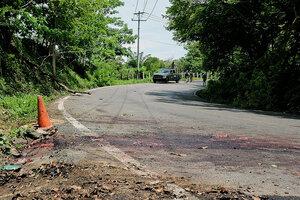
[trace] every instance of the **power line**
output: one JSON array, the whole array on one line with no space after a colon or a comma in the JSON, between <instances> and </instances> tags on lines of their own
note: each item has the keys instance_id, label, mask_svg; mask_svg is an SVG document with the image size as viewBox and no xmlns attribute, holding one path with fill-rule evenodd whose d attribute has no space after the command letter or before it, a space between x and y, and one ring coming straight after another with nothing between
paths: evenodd
<instances>
[{"instance_id":1,"label":"power line","mask_svg":"<svg viewBox=\"0 0 300 200\"><path fill-rule=\"evenodd\" d=\"M156 18L163 19L165 19L163 17L154 15L155 14L151 14L151 16ZM145 14L150 15L149 13L145 13Z\"/></svg>"},{"instance_id":2,"label":"power line","mask_svg":"<svg viewBox=\"0 0 300 200\"><path fill-rule=\"evenodd\" d=\"M153 21L163 23L161 24L166 24L167 22L168 21L164 21L153 18L149 17L151 18L148 18L148 20L152 20Z\"/></svg>"},{"instance_id":3,"label":"power line","mask_svg":"<svg viewBox=\"0 0 300 200\"><path fill-rule=\"evenodd\" d=\"M149 18L149 15L147 19L150 20L157 22L164 23L162 24L167 24L168 22L168 21L161 19L150 16Z\"/></svg>"},{"instance_id":4,"label":"power line","mask_svg":"<svg viewBox=\"0 0 300 200\"><path fill-rule=\"evenodd\" d=\"M150 15L149 13L145 12L145 15L148 15L145 17L149 17L149 16L153 18L155 18L159 20L164 20L164 19L158 16L152 15L154 14Z\"/></svg>"},{"instance_id":5,"label":"power line","mask_svg":"<svg viewBox=\"0 0 300 200\"><path fill-rule=\"evenodd\" d=\"M134 12L136 13L139 2L139 0L137 0L136 7L135 6L135 11Z\"/></svg>"},{"instance_id":6,"label":"power line","mask_svg":"<svg viewBox=\"0 0 300 200\"><path fill-rule=\"evenodd\" d=\"M148 2L148 0L144 0L144 5L143 12L144 12Z\"/></svg>"},{"instance_id":7,"label":"power line","mask_svg":"<svg viewBox=\"0 0 300 200\"><path fill-rule=\"evenodd\" d=\"M150 19L149 18L152 14L158 2L158 0L156 0L156 2L149 16L146 20Z\"/></svg>"},{"instance_id":8,"label":"power line","mask_svg":"<svg viewBox=\"0 0 300 200\"><path fill-rule=\"evenodd\" d=\"M147 17L146 21L147 19L150 20L160 22L166 24L168 21L158 16L153 15L149 15L151 14L145 12L146 17L145 15L146 19Z\"/></svg>"},{"instance_id":9,"label":"power line","mask_svg":"<svg viewBox=\"0 0 300 200\"><path fill-rule=\"evenodd\" d=\"M151 40L142 38L140 38L144 40L153 42L162 44L166 45L177 46L181 46L179 45L178 45L170 43L163 42L154 40Z\"/></svg>"},{"instance_id":10,"label":"power line","mask_svg":"<svg viewBox=\"0 0 300 200\"><path fill-rule=\"evenodd\" d=\"M169 21L164 19L158 18L151 16L149 17L148 15L148 18L158 20L163 22L167 22Z\"/></svg>"}]
</instances>

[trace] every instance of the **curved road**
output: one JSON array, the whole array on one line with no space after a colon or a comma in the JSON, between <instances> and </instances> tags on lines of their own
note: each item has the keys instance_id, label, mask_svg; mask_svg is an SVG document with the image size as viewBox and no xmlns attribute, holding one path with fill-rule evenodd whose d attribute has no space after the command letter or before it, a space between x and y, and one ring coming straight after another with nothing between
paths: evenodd
<instances>
[{"instance_id":1,"label":"curved road","mask_svg":"<svg viewBox=\"0 0 300 200\"><path fill-rule=\"evenodd\" d=\"M119 149L127 155L146 166L152 171L156 173L188 178L190 183L201 184L209 186L223 186L238 189L242 189L251 194L290 196L300 196L300 121L298 117L268 112L233 109L222 105L206 103L193 94L201 88L202 83L197 81L192 83L142 84L106 87L93 90L91 96L72 96L63 102L65 116L70 117L85 128L75 131L78 135L86 128L101 140L107 141L111 145Z\"/></svg>"}]
</instances>

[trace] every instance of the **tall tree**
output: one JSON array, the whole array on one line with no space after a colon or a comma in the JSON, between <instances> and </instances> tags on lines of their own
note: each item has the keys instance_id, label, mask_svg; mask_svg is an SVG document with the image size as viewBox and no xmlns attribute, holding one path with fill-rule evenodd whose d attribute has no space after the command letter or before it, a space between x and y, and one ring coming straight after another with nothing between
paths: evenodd
<instances>
[{"instance_id":1,"label":"tall tree","mask_svg":"<svg viewBox=\"0 0 300 200\"><path fill-rule=\"evenodd\" d=\"M166 16L169 20L168 29L174 31L174 38L179 41L185 43L199 43L198 48L203 56L203 66L204 70L217 71L221 73L221 79L209 85L206 94L210 99L221 99L226 102L238 106L271 110L287 110L295 112L300 112L300 82L300 57L299 53L300 43L300 22L299 18L300 8L300 2L296 0L269 0L265 1L253 0L228 0L192 1L170 0L171 6L168 10Z\"/></svg>"},{"instance_id":2,"label":"tall tree","mask_svg":"<svg viewBox=\"0 0 300 200\"><path fill-rule=\"evenodd\" d=\"M37 79L41 74L31 69L37 67L44 72L52 74L57 80L61 79L60 74L68 72L68 69L73 70L83 77L101 67L98 63L108 63L108 66L112 66L117 57L128 54L128 49L122 46L125 44L134 42L135 36L132 35L132 31L117 17L115 8L124 4L119 0L105 0L101 1L97 0L33 0L3 0L0 4L0 66L1 64L0 76L4 78L8 84L15 82L16 77L22 82L29 82L29 79ZM21 82L18 87L22 87ZM100 62L93 62L96 60Z\"/></svg>"}]
</instances>

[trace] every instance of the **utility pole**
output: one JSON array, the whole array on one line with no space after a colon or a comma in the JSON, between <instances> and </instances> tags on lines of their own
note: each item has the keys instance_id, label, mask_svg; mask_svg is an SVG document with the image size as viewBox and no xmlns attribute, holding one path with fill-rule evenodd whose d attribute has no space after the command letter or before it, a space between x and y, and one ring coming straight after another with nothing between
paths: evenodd
<instances>
[{"instance_id":1,"label":"utility pole","mask_svg":"<svg viewBox=\"0 0 300 200\"><path fill-rule=\"evenodd\" d=\"M133 14L138 16L138 19L136 20L132 19L132 21L137 21L138 23L138 32L137 47L137 79L139 79L139 73L140 61L139 48L140 32L140 23L141 21L145 21L147 20L143 20L141 19L141 15L142 15L146 12L140 12L140 11L136 13Z\"/></svg>"}]
</instances>

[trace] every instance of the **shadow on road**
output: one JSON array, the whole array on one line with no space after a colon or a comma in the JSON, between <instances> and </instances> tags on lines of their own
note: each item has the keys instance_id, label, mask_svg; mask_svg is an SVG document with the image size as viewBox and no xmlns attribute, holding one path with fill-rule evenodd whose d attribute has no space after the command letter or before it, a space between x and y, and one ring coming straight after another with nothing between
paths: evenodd
<instances>
[{"instance_id":1,"label":"shadow on road","mask_svg":"<svg viewBox=\"0 0 300 200\"><path fill-rule=\"evenodd\" d=\"M204 88L201 83L197 84L189 85L189 89L183 90L171 90L153 91L147 92L144 94L151 96L155 96L157 102L167 103L190 106L201 107L202 109L220 111L228 111L238 113L253 113L255 114L271 116L281 118L292 119L296 119L300 120L300 116L298 115L289 114L277 112L268 111L239 109L223 104L211 103L195 95L195 92L199 90L204 89Z\"/></svg>"}]
</instances>

